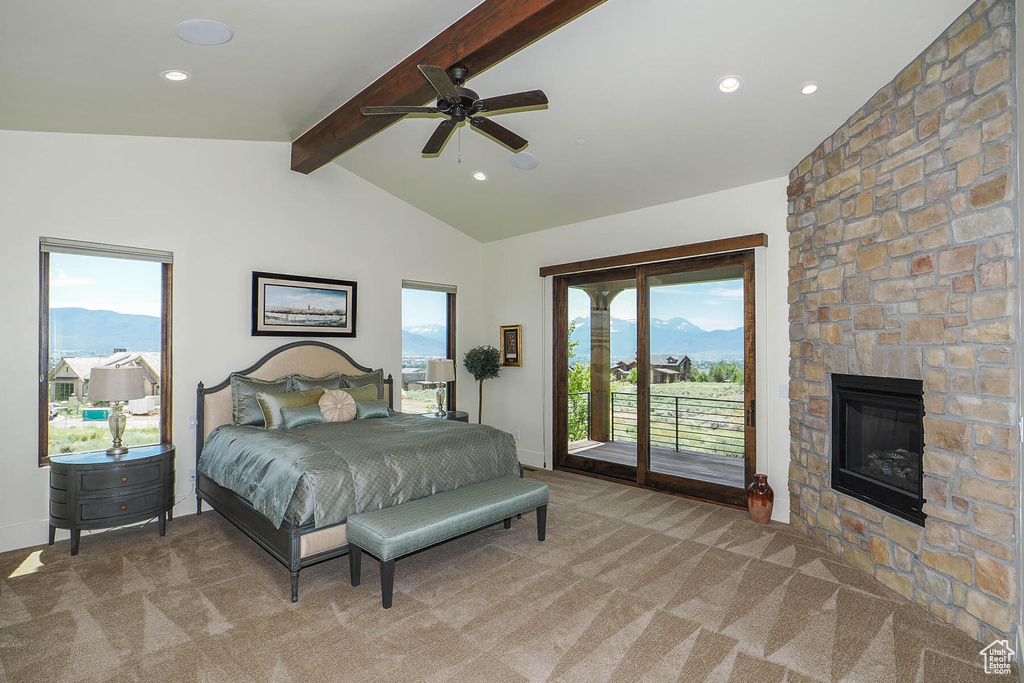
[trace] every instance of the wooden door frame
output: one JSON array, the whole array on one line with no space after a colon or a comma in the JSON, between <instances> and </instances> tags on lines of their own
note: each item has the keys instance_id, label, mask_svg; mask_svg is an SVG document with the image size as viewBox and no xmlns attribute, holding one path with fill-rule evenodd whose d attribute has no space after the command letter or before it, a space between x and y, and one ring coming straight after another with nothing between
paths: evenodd
<instances>
[{"instance_id":1,"label":"wooden door frame","mask_svg":"<svg viewBox=\"0 0 1024 683\"><path fill-rule=\"evenodd\" d=\"M649 469L649 462L641 465L646 477L637 481L642 485L746 508L746 488L752 482L756 467L756 395L755 276L755 259L753 249L735 252L696 257L642 266L638 274L643 280L643 291L638 290L638 330L643 329L646 335L650 325L649 302L646 279L654 275L735 267L743 267L744 333L744 484L742 489L720 484L654 472ZM644 448L638 452L643 456L641 460L650 459L649 438L650 423L649 414L642 420L638 418L638 443L643 432ZM638 367L649 367L649 351L646 342L638 348ZM638 396L638 406L643 399L645 406L649 401L649 373L638 373L638 395L641 390L640 376L644 376L647 391L645 399Z\"/></svg>"},{"instance_id":2,"label":"wooden door frame","mask_svg":"<svg viewBox=\"0 0 1024 683\"><path fill-rule=\"evenodd\" d=\"M599 283L604 281L627 280L636 281L637 267L631 266L554 277L553 308L553 347L554 351L553 366L554 371L553 384L553 466L560 469L577 470L628 481L636 481L636 468L616 463L572 455L568 453L568 325L568 290L570 286Z\"/></svg>"},{"instance_id":3,"label":"wooden door frame","mask_svg":"<svg viewBox=\"0 0 1024 683\"><path fill-rule=\"evenodd\" d=\"M643 265L623 267L553 277L553 466L557 469L575 470L635 482L640 486L673 492L746 508L746 488L752 482L756 467L756 399L755 258L753 249L679 259ZM737 488L650 471L650 411L637 411L637 467L633 468L614 463L569 455L567 442L568 418L568 288L574 285L634 278L637 288L637 367L649 368L649 296L646 279L651 275L738 266L743 268L744 314L744 488ZM650 396L649 372L639 372L637 387L637 405L648 405Z\"/></svg>"}]
</instances>

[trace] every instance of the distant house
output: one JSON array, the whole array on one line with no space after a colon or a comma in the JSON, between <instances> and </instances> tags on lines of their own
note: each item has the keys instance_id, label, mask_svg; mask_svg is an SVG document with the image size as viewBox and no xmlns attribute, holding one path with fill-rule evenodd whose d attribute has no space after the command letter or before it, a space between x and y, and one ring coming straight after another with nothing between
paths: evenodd
<instances>
[{"instance_id":1,"label":"distant house","mask_svg":"<svg viewBox=\"0 0 1024 683\"><path fill-rule=\"evenodd\" d=\"M652 355L650 360L652 367L652 383L657 384L671 383L683 381L692 381L692 364L687 355ZM631 370L637 367L636 355L624 361L620 361L611 367L611 375L621 381L625 380Z\"/></svg>"},{"instance_id":2,"label":"distant house","mask_svg":"<svg viewBox=\"0 0 1024 683\"><path fill-rule=\"evenodd\" d=\"M419 390L433 386L434 383L425 382L426 368L402 368L402 390Z\"/></svg>"},{"instance_id":3,"label":"distant house","mask_svg":"<svg viewBox=\"0 0 1024 683\"><path fill-rule=\"evenodd\" d=\"M82 403L88 399L88 386L91 370L95 367L108 367L122 365L142 367L146 392L146 396L158 396L160 392L160 382L161 354L157 352L132 352L125 350L117 350L112 355L103 357L62 357L61 361L49 373L50 396L52 401L58 402L68 400L73 397Z\"/></svg>"}]
</instances>

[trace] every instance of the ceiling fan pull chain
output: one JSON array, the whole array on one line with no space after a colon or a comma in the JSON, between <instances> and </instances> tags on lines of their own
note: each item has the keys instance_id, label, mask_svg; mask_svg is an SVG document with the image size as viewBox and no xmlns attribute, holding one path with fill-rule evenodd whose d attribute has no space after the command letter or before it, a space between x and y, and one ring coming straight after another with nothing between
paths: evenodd
<instances>
[{"instance_id":1,"label":"ceiling fan pull chain","mask_svg":"<svg viewBox=\"0 0 1024 683\"><path fill-rule=\"evenodd\" d=\"M461 129L462 127L460 125L458 132L458 164L461 164Z\"/></svg>"}]
</instances>

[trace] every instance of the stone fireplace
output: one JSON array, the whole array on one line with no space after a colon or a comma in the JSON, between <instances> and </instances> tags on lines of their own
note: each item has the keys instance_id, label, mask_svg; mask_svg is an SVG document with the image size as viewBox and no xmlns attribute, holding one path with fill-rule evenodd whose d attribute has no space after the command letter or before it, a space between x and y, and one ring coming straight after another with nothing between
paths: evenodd
<instances>
[{"instance_id":1,"label":"stone fireplace","mask_svg":"<svg viewBox=\"0 0 1024 683\"><path fill-rule=\"evenodd\" d=\"M791 172L788 190L790 345L791 523L924 609L986 643L1013 634L1017 612L1018 435L1019 304L1020 272L1017 199L1014 64L1014 3L979 0ZM850 404L836 405L835 380L844 377L862 390L865 384L915 387L917 408L906 402L887 412L862 401L853 408L878 419L875 426L853 425L855 436L836 434L837 427L849 429ZM898 482L913 475L919 466L921 510L903 509L877 492L916 494L916 485Z\"/></svg>"},{"instance_id":2,"label":"stone fireplace","mask_svg":"<svg viewBox=\"0 0 1024 683\"><path fill-rule=\"evenodd\" d=\"M832 488L924 527L922 483L923 429L923 389L921 380L897 379L834 373L832 377Z\"/></svg>"}]
</instances>

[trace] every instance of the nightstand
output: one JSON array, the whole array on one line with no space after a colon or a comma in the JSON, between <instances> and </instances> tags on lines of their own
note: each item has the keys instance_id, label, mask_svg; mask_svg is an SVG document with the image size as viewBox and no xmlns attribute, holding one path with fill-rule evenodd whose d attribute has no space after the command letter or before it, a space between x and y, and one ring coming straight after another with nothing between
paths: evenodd
<instances>
[{"instance_id":1,"label":"nightstand","mask_svg":"<svg viewBox=\"0 0 1024 683\"><path fill-rule=\"evenodd\" d=\"M440 416L432 412L423 414L422 417L438 419L444 419L469 423L469 413L462 411L456 411L447 411L446 415Z\"/></svg>"},{"instance_id":2,"label":"nightstand","mask_svg":"<svg viewBox=\"0 0 1024 683\"><path fill-rule=\"evenodd\" d=\"M163 445L131 447L128 453L116 459L102 451L50 457L50 506L49 544L53 546L56 527L71 530L71 556L78 553L82 529L110 528L158 516L159 536L166 534L166 522L171 519L174 496L174 445Z\"/></svg>"}]
</instances>

